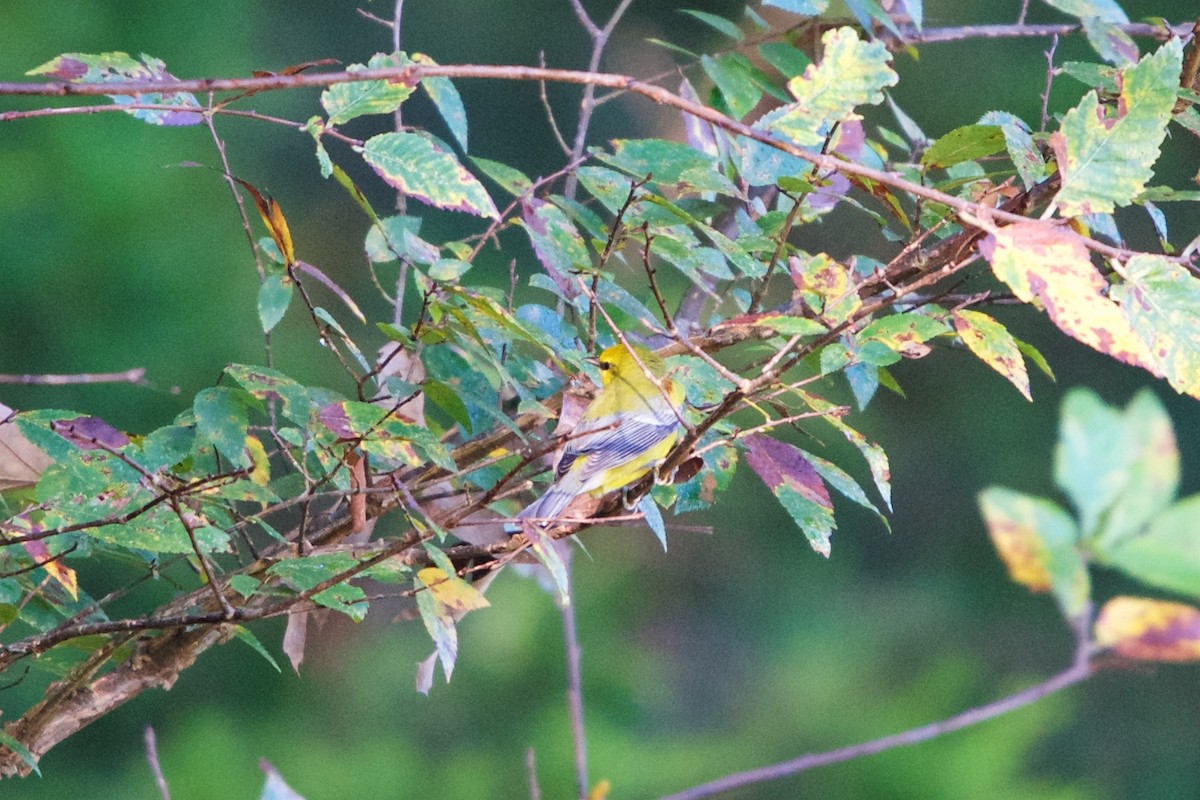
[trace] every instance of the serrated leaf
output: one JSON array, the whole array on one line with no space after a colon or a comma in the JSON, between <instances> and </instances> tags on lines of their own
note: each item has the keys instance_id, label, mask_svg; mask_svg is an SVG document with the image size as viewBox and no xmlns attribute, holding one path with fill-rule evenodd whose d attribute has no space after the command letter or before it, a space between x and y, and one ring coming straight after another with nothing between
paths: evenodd
<instances>
[{"instance_id":1,"label":"serrated leaf","mask_svg":"<svg viewBox=\"0 0 1200 800\"><path fill-rule=\"evenodd\" d=\"M564 296L573 298L579 290L570 278L571 273L591 268L591 258L583 239L574 225L563 211L554 204L531 197L522 206L522 226L526 231L538 260Z\"/></svg>"},{"instance_id":2,"label":"serrated leaf","mask_svg":"<svg viewBox=\"0 0 1200 800\"><path fill-rule=\"evenodd\" d=\"M497 183L506 191L514 196L519 196L529 191L533 185L532 181L522 172L505 164L476 156L470 159L482 173Z\"/></svg>"},{"instance_id":3,"label":"serrated leaf","mask_svg":"<svg viewBox=\"0 0 1200 800\"><path fill-rule=\"evenodd\" d=\"M68 53L60 56L28 72L29 75L47 75L78 83L118 84L133 81L171 82L176 78L166 71L164 61L142 54L138 60L123 52L109 52L98 54ZM150 124L168 126L186 126L200 124L203 120L200 104L193 94L185 92L151 93L134 95L118 94L106 95L118 105L148 105L177 107L181 110L143 109L128 109L127 113Z\"/></svg>"},{"instance_id":4,"label":"serrated leaf","mask_svg":"<svg viewBox=\"0 0 1200 800\"><path fill-rule=\"evenodd\" d=\"M980 120L980 125L998 125L1003 133L1006 150L1015 167L1024 187L1029 189L1044 177L1046 164L1034 141L1028 125L1014 115L1004 112L994 111L984 115Z\"/></svg>"},{"instance_id":5,"label":"serrated leaf","mask_svg":"<svg viewBox=\"0 0 1200 800\"><path fill-rule=\"evenodd\" d=\"M835 528L832 503L823 480L801 449L768 437L756 434L743 438L746 462L779 500L797 525L804 533L815 551L827 558L830 553L830 538Z\"/></svg>"},{"instance_id":6,"label":"serrated leaf","mask_svg":"<svg viewBox=\"0 0 1200 800\"><path fill-rule=\"evenodd\" d=\"M257 299L257 306L261 326L264 333L269 333L283 318L290 304L293 294L294 286L290 278L282 272L267 274L260 287Z\"/></svg>"},{"instance_id":7,"label":"serrated leaf","mask_svg":"<svg viewBox=\"0 0 1200 800\"><path fill-rule=\"evenodd\" d=\"M1134 66L1123 71L1118 101L1113 108L1102 109L1096 92L1089 92L1077 106L1065 115L1060 129L1050 137L1062 177L1062 187L1054 202L1064 217L1093 213L1111 213L1116 207L1129 204L1142 190L1151 176L1175 101L1182 60L1182 45L1180 39L1172 39Z\"/></svg>"},{"instance_id":8,"label":"serrated leaf","mask_svg":"<svg viewBox=\"0 0 1200 800\"><path fill-rule=\"evenodd\" d=\"M992 155L1005 149L1006 143L1004 132L998 126L978 124L959 127L938 138L922 155L921 164L926 167L946 167Z\"/></svg>"},{"instance_id":9,"label":"serrated leaf","mask_svg":"<svg viewBox=\"0 0 1200 800\"><path fill-rule=\"evenodd\" d=\"M1173 388L1195 397L1200 397L1200 281L1184 267L1159 255L1137 254L1126 262L1124 272L1125 282L1114 288L1113 293L1132 327Z\"/></svg>"},{"instance_id":10,"label":"serrated leaf","mask_svg":"<svg viewBox=\"0 0 1200 800\"><path fill-rule=\"evenodd\" d=\"M214 445L222 455L237 467L251 467L251 461L245 450L245 441L248 425L248 409L236 390L221 386L206 388L197 393L193 406L199 434Z\"/></svg>"},{"instance_id":11,"label":"serrated leaf","mask_svg":"<svg viewBox=\"0 0 1200 800\"><path fill-rule=\"evenodd\" d=\"M796 101L783 107L782 113L773 116L766 129L779 134L802 146L818 146L824 141L826 129L833 123L857 118L853 109L862 104L877 104L883 101L883 89L896 84L899 76L890 67L891 56L882 42L862 42L852 27L828 30L822 37L822 58L819 64L810 66L803 74L789 80L788 87Z\"/></svg>"},{"instance_id":12,"label":"serrated leaf","mask_svg":"<svg viewBox=\"0 0 1200 800\"><path fill-rule=\"evenodd\" d=\"M993 271L1024 302L1040 302L1053 322L1063 331L1077 340L1124 363L1142 367L1159 377L1161 371L1117 304L1107 296L1108 284L1093 265L1082 238L1072 231L1043 221L1029 221L1000 228L981 242L980 251L991 263Z\"/></svg>"},{"instance_id":13,"label":"serrated leaf","mask_svg":"<svg viewBox=\"0 0 1200 800\"><path fill-rule=\"evenodd\" d=\"M421 79L421 86L434 104L456 140L465 153L468 149L468 127L465 109L459 93L451 80L445 77L426 77ZM414 63L424 65L436 65L435 60L423 53L416 53L411 56Z\"/></svg>"},{"instance_id":14,"label":"serrated leaf","mask_svg":"<svg viewBox=\"0 0 1200 800\"><path fill-rule=\"evenodd\" d=\"M322 92L320 101L328 116L330 125L339 125L361 116L375 114L389 114L395 112L412 93L414 87L384 80L370 80L334 84ZM404 65L411 62L402 54L377 54L370 59L368 65L352 64L347 67L346 72L359 72L369 68L378 68Z\"/></svg>"},{"instance_id":15,"label":"serrated leaf","mask_svg":"<svg viewBox=\"0 0 1200 800\"><path fill-rule=\"evenodd\" d=\"M225 374L234 380L253 397L265 401L276 397L283 403L282 410L285 417L301 425L306 425L309 421L311 401L310 391L291 378L276 370L265 367L236 364L231 364L225 368Z\"/></svg>"},{"instance_id":16,"label":"serrated leaf","mask_svg":"<svg viewBox=\"0 0 1200 800\"><path fill-rule=\"evenodd\" d=\"M1095 644L1112 650L1122 657L1143 661L1188 662L1200 660L1200 609L1184 604L1139 597L1119 596L1111 599L1100 610L1094 628Z\"/></svg>"},{"instance_id":17,"label":"serrated leaf","mask_svg":"<svg viewBox=\"0 0 1200 800\"><path fill-rule=\"evenodd\" d=\"M386 183L411 197L439 208L462 211L494 220L499 220L499 213L492 200L478 180L465 169L446 145L431 135L401 132L380 134L367 140L363 149L364 158Z\"/></svg>"},{"instance_id":18,"label":"serrated leaf","mask_svg":"<svg viewBox=\"0 0 1200 800\"><path fill-rule=\"evenodd\" d=\"M1050 501L993 486L980 494L979 503L992 541L1008 570L1012 580L1036 592L1052 592L1066 615L1073 619L1085 610L1090 593L1090 583L1083 559L1076 547L1078 531L1072 518L1058 506Z\"/></svg>"},{"instance_id":19,"label":"serrated leaf","mask_svg":"<svg viewBox=\"0 0 1200 800\"><path fill-rule=\"evenodd\" d=\"M987 315L977 311L964 309L952 313L955 329L964 345L983 362L1009 380L1027 400L1032 401L1028 373L1016 340L1003 325Z\"/></svg>"}]
</instances>

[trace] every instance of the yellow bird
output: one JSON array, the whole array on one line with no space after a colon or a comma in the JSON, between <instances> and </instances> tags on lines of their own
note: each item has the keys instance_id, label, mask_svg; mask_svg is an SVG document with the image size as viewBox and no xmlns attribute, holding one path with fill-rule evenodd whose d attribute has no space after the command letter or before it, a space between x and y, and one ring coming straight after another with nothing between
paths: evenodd
<instances>
[{"instance_id":1,"label":"yellow bird","mask_svg":"<svg viewBox=\"0 0 1200 800\"><path fill-rule=\"evenodd\" d=\"M602 386L569 435L552 484L543 495L518 514L518 518L542 525L553 524L575 498L585 493L597 498L633 483L659 464L677 441L680 422L678 414L685 396L684 386L664 376L667 368L661 358L640 345L632 345L632 352L624 345L619 343L602 351L596 361L601 372ZM661 390L647 375L647 371L661 382Z\"/></svg>"}]
</instances>

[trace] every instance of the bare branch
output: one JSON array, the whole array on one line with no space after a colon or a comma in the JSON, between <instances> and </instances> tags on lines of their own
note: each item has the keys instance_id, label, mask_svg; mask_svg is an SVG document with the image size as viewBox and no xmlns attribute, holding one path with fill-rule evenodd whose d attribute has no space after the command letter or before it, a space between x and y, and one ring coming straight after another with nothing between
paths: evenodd
<instances>
[{"instance_id":1,"label":"bare branch","mask_svg":"<svg viewBox=\"0 0 1200 800\"><path fill-rule=\"evenodd\" d=\"M105 383L128 383L136 385L145 385L145 368L139 367L123 371L99 373L57 374L0 374L0 384L27 385L59 385Z\"/></svg>"}]
</instances>

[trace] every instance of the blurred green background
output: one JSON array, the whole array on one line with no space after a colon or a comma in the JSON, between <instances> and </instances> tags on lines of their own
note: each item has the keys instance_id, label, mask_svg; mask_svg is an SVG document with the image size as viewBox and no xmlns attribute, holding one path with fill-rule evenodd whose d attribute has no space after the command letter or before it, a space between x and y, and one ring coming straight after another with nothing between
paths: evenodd
<instances>
[{"instance_id":1,"label":"blurred green background","mask_svg":"<svg viewBox=\"0 0 1200 800\"><path fill-rule=\"evenodd\" d=\"M993 483L1054 497L1050 473L1059 397L1081 383L1122 405L1143 385L1152 385L1172 413L1183 453L1185 495L1200 488L1200 410L1148 376L1067 341L1030 312L1013 308L998 316L1047 354L1059 381L1034 376L1032 405L966 353L945 351L895 369L908 398L883 395L855 423L891 455L896 510L890 535L871 517L840 504L832 559L818 558L755 477L744 471L712 515L680 522L713 525L714 534L676 533L665 555L645 530L593 531L585 537L595 560L578 559L577 587L593 780L611 778L614 798L651 797L738 770L898 732L1000 697L1068 664L1071 644L1052 602L1011 584L992 552L975 505L976 492ZM41 762L43 777L0 784L3 798L157 798L144 756L142 729L154 725L173 798L258 797L264 757L305 797L525 797L525 748L533 746L545 797L568 797L573 788L559 613L535 584L508 574L488 594L494 607L465 619L455 680L423 698L413 691L413 665L431 649L423 629L382 602L362 625L335 618L311 636L302 676L279 674L239 642L209 652L169 693L150 692L50 752ZM0 400L16 408L63 407L98 415L137 432L167 422L230 361L263 363L255 309L256 275L228 190L214 171L177 165L219 163L204 128L156 129L116 113L10 122L0 126L0 373L93 372L144 366L154 387L0 388ZM1192 798L1200 794L1200 701L1195 667L1101 675L1083 686L961 734L727 795L739 798ZM349 64L388 48L388 33L343 2L44 2L6 0L0 35L0 80L11 81L60 53L122 50L161 57L177 77L235 76L331 56ZM344 284L375 320L389 313L364 274L360 250L367 223L339 187L320 179L308 134L228 117L218 120L236 174L273 192L287 213L300 255ZM584 67L588 45L565 0L407 0L403 44L446 63L505 63ZM1038 121L1046 41L975 41L898 56L896 100L934 137L998 108ZM540 176L562 166L533 84L460 83L471 125L471 151ZM697 48L719 46L711 31L677 10L686 6L737 18L738 1L636 2L612 42L606 68L646 76L672 67L672 54L644 41L653 36ZM273 335L275 365L300 379L345 389L345 377L295 309ZM603 105L591 137L676 135L676 116L635 99ZM836 216L802 233L805 250L845 254L869 237L884 258L894 249L855 217ZM927 2L927 26L1013 21L1018 1ZM1186 188L1200 161L1200 142L1173 129L1156 181ZM243 106L300 122L317 112L317 89L257 96ZM1194 0L1124 2L1131 18L1195 14ZM486 253L470 278L504 285L509 255ZM1055 83L1050 110L1061 112L1077 102L1085 87L1061 76ZM461 234L455 216L430 213L424 233L433 242ZM1176 243L1200 232L1196 214L1167 207ZM5 720L28 704L33 680L0 693ZM570 130L576 89L550 87L560 121ZM1085 41L1075 36L1060 43L1057 60L1095 60ZM1153 247L1153 232L1136 208L1127 214L1134 245ZM431 110L414 101L405 120L441 130ZM1097 596L1138 588L1100 573ZM276 652L283 626L266 622L254 630ZM381 185L356 171L379 209L391 202ZM49 101L4 99L2 110L43 107ZM1062 19L1034 0L1030 21ZM350 326L351 334L378 345L372 328ZM377 123L358 121L349 132L366 136ZM390 3L362 4L386 17Z\"/></svg>"}]
</instances>

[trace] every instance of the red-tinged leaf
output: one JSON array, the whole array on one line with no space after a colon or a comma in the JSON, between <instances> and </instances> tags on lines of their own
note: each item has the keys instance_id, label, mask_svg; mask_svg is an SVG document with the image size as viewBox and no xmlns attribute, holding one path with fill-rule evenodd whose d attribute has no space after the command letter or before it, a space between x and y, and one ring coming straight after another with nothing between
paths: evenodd
<instances>
[{"instance_id":1,"label":"red-tinged leaf","mask_svg":"<svg viewBox=\"0 0 1200 800\"><path fill-rule=\"evenodd\" d=\"M295 263L295 257L294 246L288 225L279 205L269 194L265 196L249 183L235 176L230 176L250 193L255 203L257 209L273 240L283 257L285 264L290 267Z\"/></svg>"},{"instance_id":2,"label":"red-tinged leaf","mask_svg":"<svg viewBox=\"0 0 1200 800\"><path fill-rule=\"evenodd\" d=\"M570 277L573 273L591 268L591 258L581 235L565 213L558 206L530 196L522 205L522 223L530 238L535 254L551 279L564 297L571 298L578 294L578 287Z\"/></svg>"},{"instance_id":3,"label":"red-tinged leaf","mask_svg":"<svg viewBox=\"0 0 1200 800\"><path fill-rule=\"evenodd\" d=\"M163 82L174 81L175 77L167 72L163 61L143 54L137 60L122 51L97 54L69 53L60 56L27 73L31 75L47 75L78 83L92 83L111 84L118 90L121 83L136 82ZM200 104L193 94L185 92L147 92L136 94L112 94L106 95L118 105L176 106L179 110L166 109L130 108L127 112L136 118L154 125L171 126L199 125L203 120Z\"/></svg>"},{"instance_id":4,"label":"red-tinged leaf","mask_svg":"<svg viewBox=\"0 0 1200 800\"><path fill-rule=\"evenodd\" d=\"M1009 380L1027 400L1032 401L1028 373L1017 342L1004 326L989 316L980 312L963 309L952 314L955 329L961 340L971 352L986 364Z\"/></svg>"},{"instance_id":5,"label":"red-tinged leaf","mask_svg":"<svg viewBox=\"0 0 1200 800\"><path fill-rule=\"evenodd\" d=\"M1094 634L1097 645L1107 648L1126 658L1144 661L1181 662L1200 661L1200 609L1184 604L1140 597L1120 596L1108 601L1101 610L1095 623Z\"/></svg>"},{"instance_id":6,"label":"red-tinged leaf","mask_svg":"<svg viewBox=\"0 0 1200 800\"><path fill-rule=\"evenodd\" d=\"M832 502L823 480L801 450L790 445L763 435L751 435L744 439L747 463L780 501L807 537L814 550L827 558L830 552L830 537L835 528Z\"/></svg>"},{"instance_id":7,"label":"red-tinged leaf","mask_svg":"<svg viewBox=\"0 0 1200 800\"><path fill-rule=\"evenodd\" d=\"M51 422L51 429L83 450L112 449L120 449L129 443L129 437L100 418L94 417L77 417L71 419Z\"/></svg>"},{"instance_id":8,"label":"red-tinged leaf","mask_svg":"<svg viewBox=\"0 0 1200 800\"><path fill-rule=\"evenodd\" d=\"M306 640L308 613L289 613L282 644L282 650L288 658L294 670L297 674L304 659L304 653Z\"/></svg>"},{"instance_id":9,"label":"red-tinged leaf","mask_svg":"<svg viewBox=\"0 0 1200 800\"><path fill-rule=\"evenodd\" d=\"M1108 284L1092 263L1082 237L1068 229L1049 222L1029 221L1001 228L981 242L980 251L991 263L994 272L1024 302L1040 302L1053 322L1063 331L1077 340L1124 363L1141 367L1161 378L1162 372L1118 305L1107 296Z\"/></svg>"},{"instance_id":10,"label":"red-tinged leaf","mask_svg":"<svg viewBox=\"0 0 1200 800\"><path fill-rule=\"evenodd\" d=\"M364 158L386 183L408 196L442 209L462 211L493 220L499 220L499 211L481 183L462 166L449 147L431 135L403 132L381 134L367 140L362 150Z\"/></svg>"},{"instance_id":11,"label":"red-tinged leaf","mask_svg":"<svg viewBox=\"0 0 1200 800\"><path fill-rule=\"evenodd\" d=\"M327 276L318 268L304 261L296 261L295 265L297 269L315 278L334 293L360 322L366 323L365 316L349 294L335 282Z\"/></svg>"},{"instance_id":12,"label":"red-tinged leaf","mask_svg":"<svg viewBox=\"0 0 1200 800\"><path fill-rule=\"evenodd\" d=\"M1034 592L1053 592L1065 614L1072 619L1084 611L1090 593L1090 583L1083 559L1076 547L1078 531L1074 521L1066 512L1050 501L994 487L980 493L979 502L991 538L1013 581L1021 584Z\"/></svg>"},{"instance_id":13,"label":"red-tinged leaf","mask_svg":"<svg viewBox=\"0 0 1200 800\"><path fill-rule=\"evenodd\" d=\"M74 570L66 566L58 559L51 555L44 539L23 542L22 546L38 566L42 567L74 600L78 600L78 579Z\"/></svg>"}]
</instances>

